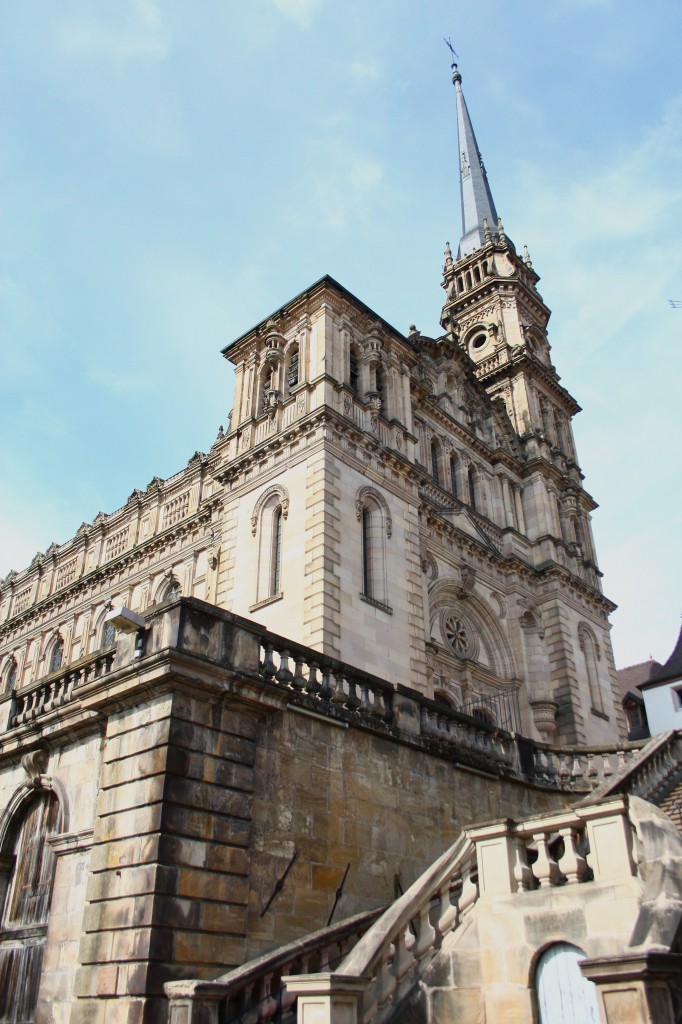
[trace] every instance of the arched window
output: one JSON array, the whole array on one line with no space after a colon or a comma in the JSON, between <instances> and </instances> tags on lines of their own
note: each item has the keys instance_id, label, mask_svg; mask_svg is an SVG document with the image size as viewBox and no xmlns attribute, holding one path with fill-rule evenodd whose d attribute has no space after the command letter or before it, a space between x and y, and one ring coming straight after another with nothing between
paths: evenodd
<instances>
[{"instance_id":1,"label":"arched window","mask_svg":"<svg viewBox=\"0 0 682 1024\"><path fill-rule=\"evenodd\" d=\"M258 560L255 603L259 604L282 596L284 524L287 517L289 499L284 490L278 485L261 495L252 514L252 534L258 534Z\"/></svg>"},{"instance_id":2,"label":"arched window","mask_svg":"<svg viewBox=\"0 0 682 1024\"><path fill-rule=\"evenodd\" d=\"M175 576L171 576L167 583L159 589L157 599L156 599L158 603L179 599L182 595L181 587Z\"/></svg>"},{"instance_id":3,"label":"arched window","mask_svg":"<svg viewBox=\"0 0 682 1024\"><path fill-rule=\"evenodd\" d=\"M349 385L352 392L356 395L358 395L359 378L358 361L356 352L351 348L349 355Z\"/></svg>"},{"instance_id":4,"label":"arched window","mask_svg":"<svg viewBox=\"0 0 682 1024\"><path fill-rule=\"evenodd\" d=\"M63 637L59 636L52 646L48 663L48 673L56 672L61 668L63 663L64 645Z\"/></svg>"},{"instance_id":5,"label":"arched window","mask_svg":"<svg viewBox=\"0 0 682 1024\"><path fill-rule=\"evenodd\" d=\"M467 475L469 494L469 502L472 509L477 510L480 504L480 500L478 474L474 466L470 464Z\"/></svg>"},{"instance_id":6,"label":"arched window","mask_svg":"<svg viewBox=\"0 0 682 1024\"><path fill-rule=\"evenodd\" d=\"M592 709L597 712L604 713L604 706L602 689L599 679L599 667L600 653L598 644L594 635L589 627L583 623L579 628L578 634L580 647L583 654Z\"/></svg>"},{"instance_id":7,"label":"arched window","mask_svg":"<svg viewBox=\"0 0 682 1024\"><path fill-rule=\"evenodd\" d=\"M595 984L583 976L579 968L580 961L586 959L586 954L577 947L561 941L548 947L538 960L535 975L535 990L539 1020L539 1024L599 1024L600 1018Z\"/></svg>"},{"instance_id":8,"label":"arched window","mask_svg":"<svg viewBox=\"0 0 682 1024\"><path fill-rule=\"evenodd\" d=\"M15 688L17 680L17 663L15 658L11 657L6 667L4 675L4 682L3 691L7 693L12 691Z\"/></svg>"},{"instance_id":9,"label":"arched window","mask_svg":"<svg viewBox=\"0 0 682 1024\"><path fill-rule=\"evenodd\" d=\"M299 349L298 345L293 345L289 351L287 375L287 385L290 392L299 384Z\"/></svg>"},{"instance_id":10,"label":"arched window","mask_svg":"<svg viewBox=\"0 0 682 1024\"><path fill-rule=\"evenodd\" d=\"M360 522L361 538L362 597L382 605L387 605L386 561L385 552L385 537L391 533L390 514L379 496L372 493L361 492L356 502L357 517Z\"/></svg>"},{"instance_id":11,"label":"arched window","mask_svg":"<svg viewBox=\"0 0 682 1024\"><path fill-rule=\"evenodd\" d=\"M440 467L439 463L440 459L440 445L434 438L430 445L431 473L435 483L440 485Z\"/></svg>"},{"instance_id":12,"label":"arched window","mask_svg":"<svg viewBox=\"0 0 682 1024\"><path fill-rule=\"evenodd\" d=\"M278 505L273 514L272 537L271 566L271 584L270 591L271 597L280 593L281 572L282 542L282 525L283 519L282 506Z\"/></svg>"},{"instance_id":13,"label":"arched window","mask_svg":"<svg viewBox=\"0 0 682 1024\"><path fill-rule=\"evenodd\" d=\"M102 627L101 636L101 647L106 649L113 646L116 642L116 630L112 623L105 620Z\"/></svg>"},{"instance_id":14,"label":"arched window","mask_svg":"<svg viewBox=\"0 0 682 1024\"><path fill-rule=\"evenodd\" d=\"M30 803L16 829L11 850L1 851L12 856L12 872L8 880L0 925L0 1021L30 1024L34 1021L46 937L49 910L55 866L55 857L52 846L45 840L61 831L60 803L52 792L43 792Z\"/></svg>"},{"instance_id":15,"label":"arched window","mask_svg":"<svg viewBox=\"0 0 682 1024\"><path fill-rule=\"evenodd\" d=\"M454 497L458 497L458 485L459 459L454 453L450 457L450 469L451 491Z\"/></svg>"}]
</instances>

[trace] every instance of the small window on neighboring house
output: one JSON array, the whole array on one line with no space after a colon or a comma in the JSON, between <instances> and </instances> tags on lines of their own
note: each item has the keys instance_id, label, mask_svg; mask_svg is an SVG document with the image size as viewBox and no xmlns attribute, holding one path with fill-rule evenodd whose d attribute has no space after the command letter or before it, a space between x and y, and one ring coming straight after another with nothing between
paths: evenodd
<instances>
[{"instance_id":1,"label":"small window on neighboring house","mask_svg":"<svg viewBox=\"0 0 682 1024\"><path fill-rule=\"evenodd\" d=\"M290 391L298 385L299 381L299 349L297 345L290 350L289 361L287 376L287 383Z\"/></svg>"},{"instance_id":2,"label":"small window on neighboring house","mask_svg":"<svg viewBox=\"0 0 682 1024\"><path fill-rule=\"evenodd\" d=\"M359 377L357 355L351 348L349 356L349 385L352 392L357 395L358 392Z\"/></svg>"},{"instance_id":3,"label":"small window on neighboring house","mask_svg":"<svg viewBox=\"0 0 682 1024\"><path fill-rule=\"evenodd\" d=\"M673 695L674 707L676 711L682 711L682 688L673 689Z\"/></svg>"},{"instance_id":4,"label":"small window on neighboring house","mask_svg":"<svg viewBox=\"0 0 682 1024\"><path fill-rule=\"evenodd\" d=\"M64 643L63 639L60 637L54 644L51 651L48 666L48 673L56 672L61 668L63 663Z\"/></svg>"}]
</instances>

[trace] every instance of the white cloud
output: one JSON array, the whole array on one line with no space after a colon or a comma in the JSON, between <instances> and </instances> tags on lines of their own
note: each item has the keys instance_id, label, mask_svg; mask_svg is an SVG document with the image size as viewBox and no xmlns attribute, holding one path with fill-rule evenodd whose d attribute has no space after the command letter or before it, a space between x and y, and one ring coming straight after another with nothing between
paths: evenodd
<instances>
[{"instance_id":1,"label":"white cloud","mask_svg":"<svg viewBox=\"0 0 682 1024\"><path fill-rule=\"evenodd\" d=\"M380 70L378 64L373 60L357 61L351 63L348 67L348 72L351 78L359 82L377 80L380 76Z\"/></svg>"},{"instance_id":2,"label":"white cloud","mask_svg":"<svg viewBox=\"0 0 682 1024\"><path fill-rule=\"evenodd\" d=\"M120 66L134 60L159 61L169 54L171 43L170 33L163 23L160 9L155 0L119 0L118 4L109 7L110 17L105 15L97 19L96 14L102 15L103 7L87 7L87 13L76 19L63 23L58 30L58 42L64 52L71 56L84 56L102 58Z\"/></svg>"},{"instance_id":3,"label":"white cloud","mask_svg":"<svg viewBox=\"0 0 682 1024\"><path fill-rule=\"evenodd\" d=\"M315 12L321 5L321 0L273 0L274 5L283 15L303 29L308 29L312 24Z\"/></svg>"}]
</instances>

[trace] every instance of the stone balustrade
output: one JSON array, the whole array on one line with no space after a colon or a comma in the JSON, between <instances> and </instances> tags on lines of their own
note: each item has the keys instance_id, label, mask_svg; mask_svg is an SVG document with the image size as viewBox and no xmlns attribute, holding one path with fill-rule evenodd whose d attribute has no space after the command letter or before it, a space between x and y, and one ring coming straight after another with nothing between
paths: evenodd
<instances>
[{"instance_id":1,"label":"stone balustrade","mask_svg":"<svg viewBox=\"0 0 682 1024\"><path fill-rule=\"evenodd\" d=\"M75 690L80 686L108 674L111 670L115 656L115 648L100 652L76 665L65 667L62 671L42 680L14 694L10 709L7 728L19 727L67 704L73 699Z\"/></svg>"},{"instance_id":2,"label":"stone balustrade","mask_svg":"<svg viewBox=\"0 0 682 1024\"><path fill-rule=\"evenodd\" d=\"M416 983L418 976L449 933L457 930L478 901L507 896L522 899L528 890L601 882L611 885L637 874L632 851L632 834L626 798L618 797L598 805L575 808L518 822L505 820L466 830L454 845L415 882L373 925L334 972L284 977L291 1003L297 998L297 1020L303 1024L314 1003L316 1024L330 1024L339 1019L378 1024L390 1017L393 1007Z\"/></svg>"},{"instance_id":3,"label":"stone balustrade","mask_svg":"<svg viewBox=\"0 0 682 1024\"><path fill-rule=\"evenodd\" d=\"M169 1024L216 1024L225 1020L237 1024L258 1024L272 1020L295 1019L295 996L282 981L282 977L300 973L325 973L337 966L382 913L384 908L377 908L315 932L263 955L234 970L211 981L192 980L165 983L164 989L169 1001Z\"/></svg>"},{"instance_id":4,"label":"stone balustrade","mask_svg":"<svg viewBox=\"0 0 682 1024\"><path fill-rule=\"evenodd\" d=\"M647 744L646 739L616 746L607 746L595 748L562 748L543 745L533 745L533 765L529 775L536 782L579 791L592 791L635 763L640 758L642 749Z\"/></svg>"},{"instance_id":5,"label":"stone balustrade","mask_svg":"<svg viewBox=\"0 0 682 1024\"><path fill-rule=\"evenodd\" d=\"M111 672L116 653L116 668L124 671L129 664L143 665L145 659L168 649L214 657L250 685L258 681L280 693L289 708L383 733L442 755L472 770L529 781L539 786L589 794L634 765L646 740L593 749L555 747L537 742L436 701L400 683L382 679L268 631L260 625L192 599L182 599L147 615L144 649L137 652L129 635L119 635L116 649L100 652L26 687L13 696L7 728L19 728L72 701L79 687ZM651 784L669 769L670 755L661 752L646 770Z\"/></svg>"},{"instance_id":6,"label":"stone balustrade","mask_svg":"<svg viewBox=\"0 0 682 1024\"><path fill-rule=\"evenodd\" d=\"M386 1018L392 1007L411 986L420 963L429 959L440 947L445 937L456 929L472 910L479 894L475 848L467 834L463 834L372 926L335 971L313 975L284 977L289 997L298 998L298 1021L305 1020L305 1005L311 1000L325 1005L327 1016L320 1016L319 1021L342 1019L362 1021L366 1024ZM341 1004L354 1009L342 1018L340 1014Z\"/></svg>"},{"instance_id":7,"label":"stone balustrade","mask_svg":"<svg viewBox=\"0 0 682 1024\"><path fill-rule=\"evenodd\" d=\"M394 688L386 681L314 651L268 633L261 641L262 657L259 670L262 678L308 699L308 705L326 715L338 708L376 723L390 724L393 719L393 702Z\"/></svg>"}]
</instances>

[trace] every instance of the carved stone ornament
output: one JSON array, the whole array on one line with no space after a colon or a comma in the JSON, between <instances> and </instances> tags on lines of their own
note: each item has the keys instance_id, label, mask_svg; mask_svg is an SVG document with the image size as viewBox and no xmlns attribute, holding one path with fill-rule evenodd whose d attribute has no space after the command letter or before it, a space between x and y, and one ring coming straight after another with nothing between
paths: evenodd
<instances>
[{"instance_id":1,"label":"carved stone ornament","mask_svg":"<svg viewBox=\"0 0 682 1024\"><path fill-rule=\"evenodd\" d=\"M532 711L534 724L544 742L550 743L555 739L557 726L556 725L556 716L558 704L548 695L539 695L537 699L532 699L529 701Z\"/></svg>"},{"instance_id":2,"label":"carved stone ornament","mask_svg":"<svg viewBox=\"0 0 682 1024\"><path fill-rule=\"evenodd\" d=\"M452 653L459 659L476 660L479 649L479 642L473 624L469 618L456 609L446 609L441 614L441 624L442 634L446 644Z\"/></svg>"},{"instance_id":3,"label":"carved stone ornament","mask_svg":"<svg viewBox=\"0 0 682 1024\"><path fill-rule=\"evenodd\" d=\"M474 568L469 566L464 566L461 571L461 584L459 590L459 595L462 599L468 597L473 591L476 581L476 573Z\"/></svg>"},{"instance_id":4,"label":"carved stone ornament","mask_svg":"<svg viewBox=\"0 0 682 1024\"><path fill-rule=\"evenodd\" d=\"M47 750L43 748L39 748L23 755L21 759L21 764L28 777L28 785L34 788L40 788L42 784L42 780L47 767L49 755Z\"/></svg>"}]
</instances>

